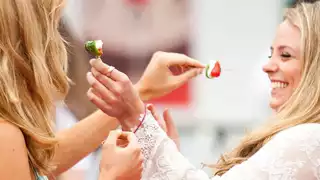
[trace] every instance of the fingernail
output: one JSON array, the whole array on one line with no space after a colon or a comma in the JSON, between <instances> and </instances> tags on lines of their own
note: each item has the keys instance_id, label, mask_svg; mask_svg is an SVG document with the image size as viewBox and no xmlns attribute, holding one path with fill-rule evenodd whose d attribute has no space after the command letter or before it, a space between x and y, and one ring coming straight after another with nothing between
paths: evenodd
<instances>
[{"instance_id":1,"label":"fingernail","mask_svg":"<svg viewBox=\"0 0 320 180\"><path fill-rule=\"evenodd\" d=\"M91 76L91 72L87 72L86 76L89 77Z\"/></svg>"},{"instance_id":2,"label":"fingernail","mask_svg":"<svg viewBox=\"0 0 320 180\"><path fill-rule=\"evenodd\" d=\"M91 59L89 62L91 66L92 65L95 59Z\"/></svg>"},{"instance_id":3,"label":"fingernail","mask_svg":"<svg viewBox=\"0 0 320 180\"><path fill-rule=\"evenodd\" d=\"M89 62L91 66L92 66L100 59L91 59Z\"/></svg>"},{"instance_id":4,"label":"fingernail","mask_svg":"<svg viewBox=\"0 0 320 180\"><path fill-rule=\"evenodd\" d=\"M90 84L91 84L95 81L91 73L92 72L88 72L87 75L87 79L89 83Z\"/></svg>"},{"instance_id":5,"label":"fingernail","mask_svg":"<svg viewBox=\"0 0 320 180\"><path fill-rule=\"evenodd\" d=\"M87 96L89 100L93 100L94 99L94 95L91 93L87 93Z\"/></svg>"}]
</instances>

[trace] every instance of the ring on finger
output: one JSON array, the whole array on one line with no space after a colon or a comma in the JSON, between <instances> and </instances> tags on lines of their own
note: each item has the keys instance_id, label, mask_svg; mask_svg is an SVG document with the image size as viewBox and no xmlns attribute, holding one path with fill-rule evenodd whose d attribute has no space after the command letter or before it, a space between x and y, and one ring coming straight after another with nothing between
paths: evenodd
<instances>
[{"instance_id":1,"label":"ring on finger","mask_svg":"<svg viewBox=\"0 0 320 180\"><path fill-rule=\"evenodd\" d=\"M110 66L109 67L107 71L107 76L111 76L111 74L115 68L116 67Z\"/></svg>"},{"instance_id":2,"label":"ring on finger","mask_svg":"<svg viewBox=\"0 0 320 180\"><path fill-rule=\"evenodd\" d=\"M101 145L104 145L105 144L105 140L101 142Z\"/></svg>"}]
</instances>

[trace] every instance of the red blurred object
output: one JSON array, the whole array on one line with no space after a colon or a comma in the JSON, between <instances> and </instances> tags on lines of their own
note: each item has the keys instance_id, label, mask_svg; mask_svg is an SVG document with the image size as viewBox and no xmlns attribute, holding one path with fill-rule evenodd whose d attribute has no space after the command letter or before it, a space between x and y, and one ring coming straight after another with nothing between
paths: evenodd
<instances>
[{"instance_id":1,"label":"red blurred object","mask_svg":"<svg viewBox=\"0 0 320 180\"><path fill-rule=\"evenodd\" d=\"M190 94L190 83L187 83L185 84L171 93L163 97L154 100L149 102L149 103L156 104L172 105L176 105L187 106L189 103L191 99Z\"/></svg>"},{"instance_id":2,"label":"red blurred object","mask_svg":"<svg viewBox=\"0 0 320 180\"><path fill-rule=\"evenodd\" d=\"M219 77L221 73L221 67L219 61L217 61L215 65L210 74L211 74L212 77Z\"/></svg>"},{"instance_id":3,"label":"red blurred object","mask_svg":"<svg viewBox=\"0 0 320 180\"><path fill-rule=\"evenodd\" d=\"M148 4L150 0L126 0L126 2L130 3L132 5L147 5Z\"/></svg>"}]
</instances>

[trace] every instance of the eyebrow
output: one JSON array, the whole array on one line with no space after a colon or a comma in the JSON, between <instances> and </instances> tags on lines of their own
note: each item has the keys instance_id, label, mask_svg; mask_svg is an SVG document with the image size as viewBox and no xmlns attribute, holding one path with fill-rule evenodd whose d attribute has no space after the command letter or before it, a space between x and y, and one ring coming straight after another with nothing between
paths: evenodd
<instances>
[{"instance_id":1,"label":"eyebrow","mask_svg":"<svg viewBox=\"0 0 320 180\"><path fill-rule=\"evenodd\" d=\"M295 51L295 49L289 46L281 45L277 48L280 49L289 48L290 49L294 51ZM274 50L274 46L273 48L271 45L270 50Z\"/></svg>"}]
</instances>

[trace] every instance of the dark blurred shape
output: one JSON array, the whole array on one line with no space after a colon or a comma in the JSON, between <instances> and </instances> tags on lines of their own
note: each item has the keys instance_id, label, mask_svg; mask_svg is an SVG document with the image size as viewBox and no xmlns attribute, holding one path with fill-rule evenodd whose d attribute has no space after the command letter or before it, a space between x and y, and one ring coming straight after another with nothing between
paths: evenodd
<instances>
[{"instance_id":1,"label":"dark blurred shape","mask_svg":"<svg viewBox=\"0 0 320 180\"><path fill-rule=\"evenodd\" d=\"M86 80L86 73L90 71L89 60L89 56L84 47L83 43L73 36L67 24L61 21L60 26L60 32L64 38L68 43L67 48L68 52L69 64L68 77L72 80L73 84L72 84L69 92L66 98L66 103L68 107L71 111L77 118L77 119L81 119L87 116L96 110L96 108L88 99L86 95L87 91L90 87Z\"/></svg>"},{"instance_id":2,"label":"dark blurred shape","mask_svg":"<svg viewBox=\"0 0 320 180\"><path fill-rule=\"evenodd\" d=\"M320 0L286 0L286 6L288 7L292 7L300 3L313 3L318 1Z\"/></svg>"}]
</instances>

